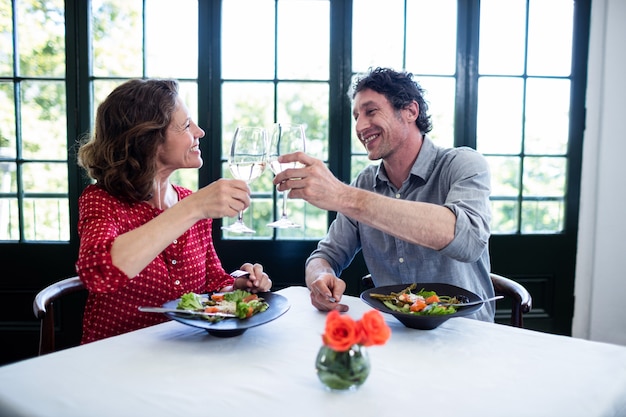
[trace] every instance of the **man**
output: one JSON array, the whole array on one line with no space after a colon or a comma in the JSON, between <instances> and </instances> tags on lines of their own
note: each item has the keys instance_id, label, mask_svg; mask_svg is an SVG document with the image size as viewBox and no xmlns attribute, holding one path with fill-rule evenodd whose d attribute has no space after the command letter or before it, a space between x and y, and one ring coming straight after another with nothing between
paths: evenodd
<instances>
[{"instance_id":1,"label":"man","mask_svg":"<svg viewBox=\"0 0 626 417\"><path fill-rule=\"evenodd\" d=\"M378 67L356 82L352 96L357 136L367 151L369 160L381 160L381 164L366 167L350 185L341 182L329 171L324 163L303 153L284 155L280 162L301 162L305 167L286 170L275 177L274 182L281 191L290 190L290 198L300 198L320 208L338 213L327 234L306 262L306 283L310 290L312 304L321 311L336 310L347 311L348 307L339 303L347 285L338 277L361 249L375 286L405 283L444 282L468 289L482 297L491 297L494 293L489 275L490 267L488 241L490 234L490 172L485 158L470 148L445 149L436 146L426 135L432 128L422 88L412 79L412 74ZM489 303L473 316L482 320L493 321L495 303Z\"/></svg>"}]
</instances>

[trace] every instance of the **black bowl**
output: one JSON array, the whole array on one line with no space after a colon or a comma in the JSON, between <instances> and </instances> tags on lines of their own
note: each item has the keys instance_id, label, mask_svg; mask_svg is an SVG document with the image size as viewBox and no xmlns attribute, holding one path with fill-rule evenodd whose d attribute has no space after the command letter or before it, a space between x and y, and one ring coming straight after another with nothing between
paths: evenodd
<instances>
[{"instance_id":1,"label":"black bowl","mask_svg":"<svg viewBox=\"0 0 626 417\"><path fill-rule=\"evenodd\" d=\"M232 318L228 318L214 323L200 318L193 317L171 313L163 313L168 317L179 322L187 325L204 329L210 334L217 337L231 337L240 335L250 328L258 326L267 323L276 319L289 310L290 306L287 298L279 294L268 292L258 293L259 297L263 297L269 305L268 310L256 314L249 318L244 319ZM181 298L167 302L162 306L166 308L176 308Z\"/></svg>"},{"instance_id":2,"label":"black bowl","mask_svg":"<svg viewBox=\"0 0 626 417\"><path fill-rule=\"evenodd\" d=\"M372 298L371 294L389 294L393 292L399 292L407 288L411 284L400 284L398 285L382 286L369 289L361 293L360 297L365 303L378 310L392 315L403 324L407 327L416 329L429 330L436 328L448 319L470 315L482 308L483 304L474 305L466 307L458 307L455 313L444 315L419 315L394 311L385 306L382 301ZM466 296L469 302L482 300L479 296L465 289L450 284L440 283L418 283L415 292L423 289L427 291L434 291L440 296Z\"/></svg>"}]
</instances>

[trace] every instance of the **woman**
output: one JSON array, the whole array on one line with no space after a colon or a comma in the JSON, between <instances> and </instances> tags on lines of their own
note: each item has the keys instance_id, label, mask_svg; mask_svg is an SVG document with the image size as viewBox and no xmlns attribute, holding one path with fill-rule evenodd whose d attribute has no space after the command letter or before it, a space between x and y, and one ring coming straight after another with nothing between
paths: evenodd
<instances>
[{"instance_id":1,"label":"woman","mask_svg":"<svg viewBox=\"0 0 626 417\"><path fill-rule=\"evenodd\" d=\"M76 266L78 274L89 291L83 322L82 344L156 324L168 320L162 315L139 312L138 307L144 305L159 306L188 292L228 291L242 289L253 292L270 290L272 282L259 264L244 263L240 269L250 273L249 277L234 278L225 272L215 251L211 235L212 219L235 215L250 205L250 191L245 181L220 179L195 192L170 183L170 175L179 168L199 168L203 164L198 142L206 133L189 117L189 111L178 95L178 83L174 80L155 80L131 80L117 87L97 109L95 134L79 148L78 162L96 182L85 189L79 200L79 223L80 249Z\"/></svg>"}]
</instances>

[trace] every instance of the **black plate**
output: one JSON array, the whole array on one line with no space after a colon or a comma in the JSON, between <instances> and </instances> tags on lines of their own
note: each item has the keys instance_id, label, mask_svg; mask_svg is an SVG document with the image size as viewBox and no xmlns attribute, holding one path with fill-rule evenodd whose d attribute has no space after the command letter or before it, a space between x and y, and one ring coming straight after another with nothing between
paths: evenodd
<instances>
[{"instance_id":1,"label":"black plate","mask_svg":"<svg viewBox=\"0 0 626 417\"><path fill-rule=\"evenodd\" d=\"M399 292L407 288L411 284L394 285L377 287L369 289L361 293L360 297L365 303L378 310L392 315L407 327L416 329L427 330L434 329L447 320L456 317L466 316L475 312L482 308L483 304L481 304L465 307L458 307L456 313L445 315L418 315L398 312L390 309L379 300L371 297L371 293L378 294L389 294L393 292ZM456 296L460 295L465 296L471 301L478 301L482 299L479 296L465 289L453 285L442 283L418 283L415 292L423 289L427 291L434 291L440 296Z\"/></svg>"},{"instance_id":2,"label":"black plate","mask_svg":"<svg viewBox=\"0 0 626 417\"><path fill-rule=\"evenodd\" d=\"M201 318L192 318L174 313L163 313L170 318L179 322L187 325L204 329L212 335L220 337L231 337L240 335L250 328L264 324L274 320L287 312L290 306L287 298L281 295L270 292L263 292L257 294L264 299L269 305L268 309L264 312L258 313L247 319L229 318L213 323ZM176 308L181 298L167 302L162 306L166 308Z\"/></svg>"}]
</instances>

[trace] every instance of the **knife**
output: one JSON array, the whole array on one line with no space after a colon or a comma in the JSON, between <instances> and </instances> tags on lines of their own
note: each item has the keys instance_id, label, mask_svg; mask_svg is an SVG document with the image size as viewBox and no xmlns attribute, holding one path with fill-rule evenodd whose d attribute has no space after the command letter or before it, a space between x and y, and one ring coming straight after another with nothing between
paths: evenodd
<instances>
[{"instance_id":1,"label":"knife","mask_svg":"<svg viewBox=\"0 0 626 417\"><path fill-rule=\"evenodd\" d=\"M140 306L139 310L143 312L164 313L173 313L185 315L192 315L208 317L236 317L236 315L229 313L217 312L211 313L198 311L178 309L172 308L154 307L148 306Z\"/></svg>"}]
</instances>

